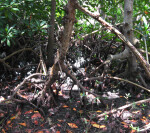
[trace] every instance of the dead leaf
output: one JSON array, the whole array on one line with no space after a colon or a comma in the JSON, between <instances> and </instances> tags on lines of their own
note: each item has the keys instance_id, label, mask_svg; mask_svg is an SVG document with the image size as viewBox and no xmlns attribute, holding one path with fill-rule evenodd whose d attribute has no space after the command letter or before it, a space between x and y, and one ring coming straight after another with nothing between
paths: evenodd
<instances>
[{"instance_id":1,"label":"dead leaf","mask_svg":"<svg viewBox=\"0 0 150 133\"><path fill-rule=\"evenodd\" d=\"M105 125L93 124L92 125L93 127L100 128L106 128L106 126Z\"/></svg>"},{"instance_id":2,"label":"dead leaf","mask_svg":"<svg viewBox=\"0 0 150 133\"><path fill-rule=\"evenodd\" d=\"M34 111L32 110L28 110L30 111L27 111L23 114L27 115L25 114L30 114Z\"/></svg>"},{"instance_id":3,"label":"dead leaf","mask_svg":"<svg viewBox=\"0 0 150 133\"><path fill-rule=\"evenodd\" d=\"M11 122L11 120L8 120L7 123L8 126Z\"/></svg>"},{"instance_id":4,"label":"dead leaf","mask_svg":"<svg viewBox=\"0 0 150 133\"><path fill-rule=\"evenodd\" d=\"M68 108L70 106L65 105L61 106L64 108Z\"/></svg>"},{"instance_id":5,"label":"dead leaf","mask_svg":"<svg viewBox=\"0 0 150 133\"><path fill-rule=\"evenodd\" d=\"M61 127L61 125L59 124L56 125L59 127Z\"/></svg>"},{"instance_id":6,"label":"dead leaf","mask_svg":"<svg viewBox=\"0 0 150 133\"><path fill-rule=\"evenodd\" d=\"M96 112L101 113L102 111L101 110L97 110Z\"/></svg>"},{"instance_id":7,"label":"dead leaf","mask_svg":"<svg viewBox=\"0 0 150 133\"><path fill-rule=\"evenodd\" d=\"M34 120L34 124L37 125L38 125L38 121L36 120Z\"/></svg>"},{"instance_id":8,"label":"dead leaf","mask_svg":"<svg viewBox=\"0 0 150 133\"><path fill-rule=\"evenodd\" d=\"M16 116L14 116L9 119L13 120L16 119Z\"/></svg>"},{"instance_id":9,"label":"dead leaf","mask_svg":"<svg viewBox=\"0 0 150 133\"><path fill-rule=\"evenodd\" d=\"M127 125L127 123L125 122L121 122L122 124Z\"/></svg>"},{"instance_id":10,"label":"dead leaf","mask_svg":"<svg viewBox=\"0 0 150 133\"><path fill-rule=\"evenodd\" d=\"M26 123L18 123L18 124L23 126L26 127Z\"/></svg>"},{"instance_id":11,"label":"dead leaf","mask_svg":"<svg viewBox=\"0 0 150 133\"><path fill-rule=\"evenodd\" d=\"M34 113L39 113L39 111L34 111Z\"/></svg>"},{"instance_id":12,"label":"dead leaf","mask_svg":"<svg viewBox=\"0 0 150 133\"><path fill-rule=\"evenodd\" d=\"M73 108L74 111L77 111L76 108Z\"/></svg>"},{"instance_id":13,"label":"dead leaf","mask_svg":"<svg viewBox=\"0 0 150 133\"><path fill-rule=\"evenodd\" d=\"M72 128L78 128L78 126L74 123L68 123L68 125Z\"/></svg>"},{"instance_id":14,"label":"dead leaf","mask_svg":"<svg viewBox=\"0 0 150 133\"><path fill-rule=\"evenodd\" d=\"M35 113L34 116L33 114L31 118L33 119L38 118L42 118L41 114L39 113Z\"/></svg>"}]
</instances>

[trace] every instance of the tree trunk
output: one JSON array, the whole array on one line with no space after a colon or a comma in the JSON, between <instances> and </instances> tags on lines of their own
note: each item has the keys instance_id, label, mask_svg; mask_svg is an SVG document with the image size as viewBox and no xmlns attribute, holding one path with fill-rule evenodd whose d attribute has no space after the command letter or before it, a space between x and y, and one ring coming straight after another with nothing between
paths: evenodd
<instances>
[{"instance_id":1,"label":"tree trunk","mask_svg":"<svg viewBox=\"0 0 150 133\"><path fill-rule=\"evenodd\" d=\"M72 34L72 31L75 20L75 1L73 0L68 0L68 3L66 7L66 13L65 18L64 16L65 22L64 29L61 42L61 47L58 49L57 54L54 65L53 66L51 69L49 76L49 78L47 82L46 82L40 98L40 103L41 101L43 106L44 103L46 94L48 89L51 89L51 85L59 78L58 71L61 71L64 67L64 63L66 56L67 51L68 51L70 39ZM51 98L50 100L54 100L54 96L52 96L52 94L48 94L51 95ZM51 90L50 92L52 92Z\"/></svg>"},{"instance_id":2,"label":"tree trunk","mask_svg":"<svg viewBox=\"0 0 150 133\"><path fill-rule=\"evenodd\" d=\"M134 34L132 28L133 30L133 22L132 18L133 12L133 4L134 0L124 0L124 26L123 33L126 38L134 45ZM137 67L136 57L132 54L134 53L131 53L129 47L126 46L127 51L129 52L128 61L128 68L127 73L129 77L131 80L136 76L137 72L136 73Z\"/></svg>"},{"instance_id":3,"label":"tree trunk","mask_svg":"<svg viewBox=\"0 0 150 133\"><path fill-rule=\"evenodd\" d=\"M51 67L54 63L54 51L53 53L54 45L54 36L55 22L55 14L56 6L56 2L57 1L53 0L51 2L51 17L50 22L49 35L48 39L47 54L47 63L46 61L47 67Z\"/></svg>"}]
</instances>

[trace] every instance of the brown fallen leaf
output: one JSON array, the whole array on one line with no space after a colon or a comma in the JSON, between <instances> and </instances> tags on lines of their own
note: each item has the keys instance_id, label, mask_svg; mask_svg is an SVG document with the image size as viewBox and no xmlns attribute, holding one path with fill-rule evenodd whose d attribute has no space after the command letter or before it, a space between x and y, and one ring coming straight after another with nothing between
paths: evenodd
<instances>
[{"instance_id":1,"label":"brown fallen leaf","mask_svg":"<svg viewBox=\"0 0 150 133\"><path fill-rule=\"evenodd\" d=\"M36 114L32 115L31 119L32 117L32 119L37 118L42 118L41 114L39 113L34 113Z\"/></svg>"},{"instance_id":2,"label":"brown fallen leaf","mask_svg":"<svg viewBox=\"0 0 150 133\"><path fill-rule=\"evenodd\" d=\"M8 120L7 123L8 126L11 122L11 120Z\"/></svg>"},{"instance_id":3,"label":"brown fallen leaf","mask_svg":"<svg viewBox=\"0 0 150 133\"><path fill-rule=\"evenodd\" d=\"M9 119L13 120L16 119L16 116L14 116Z\"/></svg>"},{"instance_id":4,"label":"brown fallen leaf","mask_svg":"<svg viewBox=\"0 0 150 133\"><path fill-rule=\"evenodd\" d=\"M18 124L23 126L26 127L26 123L18 123Z\"/></svg>"},{"instance_id":5,"label":"brown fallen leaf","mask_svg":"<svg viewBox=\"0 0 150 133\"><path fill-rule=\"evenodd\" d=\"M33 110L28 110L30 111L27 111L23 114L30 114L34 111Z\"/></svg>"},{"instance_id":6,"label":"brown fallen leaf","mask_svg":"<svg viewBox=\"0 0 150 133\"><path fill-rule=\"evenodd\" d=\"M101 113L102 111L101 110L97 110L96 112Z\"/></svg>"},{"instance_id":7,"label":"brown fallen leaf","mask_svg":"<svg viewBox=\"0 0 150 133\"><path fill-rule=\"evenodd\" d=\"M70 106L65 105L61 106L64 108L68 108Z\"/></svg>"},{"instance_id":8,"label":"brown fallen leaf","mask_svg":"<svg viewBox=\"0 0 150 133\"><path fill-rule=\"evenodd\" d=\"M38 125L38 121L36 120L35 119L33 123L36 125Z\"/></svg>"},{"instance_id":9,"label":"brown fallen leaf","mask_svg":"<svg viewBox=\"0 0 150 133\"><path fill-rule=\"evenodd\" d=\"M106 126L105 125L93 124L92 125L93 127L100 128L106 128Z\"/></svg>"},{"instance_id":10,"label":"brown fallen leaf","mask_svg":"<svg viewBox=\"0 0 150 133\"><path fill-rule=\"evenodd\" d=\"M61 127L61 125L59 124L56 125L59 127Z\"/></svg>"},{"instance_id":11,"label":"brown fallen leaf","mask_svg":"<svg viewBox=\"0 0 150 133\"><path fill-rule=\"evenodd\" d=\"M68 123L68 125L72 128L78 128L78 126L74 123Z\"/></svg>"},{"instance_id":12,"label":"brown fallen leaf","mask_svg":"<svg viewBox=\"0 0 150 133\"><path fill-rule=\"evenodd\" d=\"M76 108L73 108L74 111L77 111Z\"/></svg>"}]
</instances>

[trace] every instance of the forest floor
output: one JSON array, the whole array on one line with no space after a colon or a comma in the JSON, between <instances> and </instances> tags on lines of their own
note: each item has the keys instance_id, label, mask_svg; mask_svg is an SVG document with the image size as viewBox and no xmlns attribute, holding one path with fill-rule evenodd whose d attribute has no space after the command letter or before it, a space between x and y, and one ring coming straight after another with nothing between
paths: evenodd
<instances>
[{"instance_id":1,"label":"forest floor","mask_svg":"<svg viewBox=\"0 0 150 133\"><path fill-rule=\"evenodd\" d=\"M7 105L0 104L0 132L3 133L134 133L139 131L143 133L147 133L150 132L149 127L150 129L150 102L140 104L136 104L127 108L113 112L115 113L106 114L100 117L100 114L104 113L107 111L111 111L127 104L136 102L136 101L145 99L148 97L143 93L138 94L134 92L129 95L129 91L127 89L117 88L108 88L104 91L103 96L107 97L104 101L106 107L102 106L101 103L97 105L93 103L89 103L82 107L80 103L80 97L78 91L72 91L72 98L67 98L67 100L65 95L60 93L57 102L57 106L50 109L46 112L45 117L39 110L28 104L24 104L16 102L8 102ZM0 95L0 101L2 101L4 97L10 96L10 89L17 85L17 82L12 81L10 82L0 83L1 92Z\"/></svg>"}]
</instances>

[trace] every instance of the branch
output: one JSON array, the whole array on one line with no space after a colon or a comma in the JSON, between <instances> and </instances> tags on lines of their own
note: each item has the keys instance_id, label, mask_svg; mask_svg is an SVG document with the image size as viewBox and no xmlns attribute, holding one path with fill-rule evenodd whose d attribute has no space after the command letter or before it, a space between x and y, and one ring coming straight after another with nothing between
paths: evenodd
<instances>
[{"instance_id":1,"label":"branch","mask_svg":"<svg viewBox=\"0 0 150 133\"><path fill-rule=\"evenodd\" d=\"M118 80L123 81L136 86L143 89L144 90L148 92L150 92L150 90L142 86L128 80L117 77L109 77L107 78L114 79Z\"/></svg>"},{"instance_id":2,"label":"branch","mask_svg":"<svg viewBox=\"0 0 150 133\"><path fill-rule=\"evenodd\" d=\"M17 54L23 51L31 51L35 53L36 54L33 50L32 48L24 48L22 49L21 49L17 51L16 51L2 59L0 59L0 63L1 63L5 66L10 70L13 70L13 68L10 68L12 67L5 62L5 61L10 58L16 54ZM16 67L16 69L17 69L17 68Z\"/></svg>"},{"instance_id":3,"label":"branch","mask_svg":"<svg viewBox=\"0 0 150 133\"><path fill-rule=\"evenodd\" d=\"M38 76L44 75L45 76L44 74L40 73L35 73L33 74L32 74L24 79L19 85L16 86L18 87L15 87L13 95L9 98L12 99L23 85L31 78L37 76Z\"/></svg>"},{"instance_id":4,"label":"branch","mask_svg":"<svg viewBox=\"0 0 150 133\"><path fill-rule=\"evenodd\" d=\"M150 101L150 97L149 99L142 100L135 102L133 102L133 103L122 106L116 109L111 110L101 114L96 117L102 117L106 115L111 114L116 112L127 108L131 106L134 106L136 104L140 104L145 102L149 102Z\"/></svg>"},{"instance_id":5,"label":"branch","mask_svg":"<svg viewBox=\"0 0 150 133\"><path fill-rule=\"evenodd\" d=\"M4 60L4 61L8 59L16 54L17 54L23 51L33 51L32 48L25 48L21 49L17 51L16 51L9 55L2 59Z\"/></svg>"}]
</instances>

